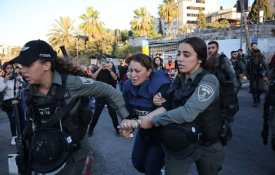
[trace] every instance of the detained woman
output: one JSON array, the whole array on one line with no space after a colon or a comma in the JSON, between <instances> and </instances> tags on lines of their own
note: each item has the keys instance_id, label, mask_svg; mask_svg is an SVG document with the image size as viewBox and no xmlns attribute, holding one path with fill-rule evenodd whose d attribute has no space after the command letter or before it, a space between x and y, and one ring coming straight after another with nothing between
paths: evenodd
<instances>
[{"instance_id":1,"label":"detained woman","mask_svg":"<svg viewBox=\"0 0 275 175\"><path fill-rule=\"evenodd\" d=\"M144 54L137 54L130 57L126 60L128 65L129 74L130 80L125 81L123 89L123 94L126 105L131 115L131 119L126 119L122 121L119 127L123 135L128 138L130 137L130 130L124 129L122 128L127 128L127 126L137 128L139 124L138 117L146 115L156 109L155 105L154 105L152 100L154 95L159 92L166 91L169 87L169 80L165 73L161 71L153 72L153 66L152 61L150 57ZM134 166L138 171L147 175L159 175L163 166L164 162L164 154L160 143L159 138L158 130L154 127L148 129L139 129L136 134L135 141L132 153L132 162ZM165 103L162 105L166 105Z\"/></svg>"}]
</instances>

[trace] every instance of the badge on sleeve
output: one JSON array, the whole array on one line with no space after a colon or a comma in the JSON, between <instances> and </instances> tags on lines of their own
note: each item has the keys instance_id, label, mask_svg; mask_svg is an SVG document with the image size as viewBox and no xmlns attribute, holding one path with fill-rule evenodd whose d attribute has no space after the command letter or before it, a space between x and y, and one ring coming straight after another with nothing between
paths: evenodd
<instances>
[{"instance_id":1,"label":"badge on sleeve","mask_svg":"<svg viewBox=\"0 0 275 175\"><path fill-rule=\"evenodd\" d=\"M200 102L204 102L208 100L213 96L214 92L213 88L210 86L205 84L201 84L199 87L198 92L198 98Z\"/></svg>"},{"instance_id":2,"label":"badge on sleeve","mask_svg":"<svg viewBox=\"0 0 275 175\"><path fill-rule=\"evenodd\" d=\"M92 79L84 77L80 77L81 80L83 84L92 84L94 81Z\"/></svg>"}]
</instances>

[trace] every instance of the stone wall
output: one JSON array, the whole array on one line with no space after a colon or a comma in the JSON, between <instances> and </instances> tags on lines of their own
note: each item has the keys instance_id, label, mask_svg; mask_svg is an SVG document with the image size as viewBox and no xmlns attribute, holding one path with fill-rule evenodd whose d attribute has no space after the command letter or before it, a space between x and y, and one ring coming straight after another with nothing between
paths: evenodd
<instances>
[{"instance_id":1,"label":"stone wall","mask_svg":"<svg viewBox=\"0 0 275 175\"><path fill-rule=\"evenodd\" d=\"M230 27L232 28L214 29L198 29L193 32L185 35L177 36L178 39L193 36L197 36L202 38L206 40L216 40L235 39L240 38L240 27ZM248 26L250 37L264 38L275 37L275 33L271 31L274 30L275 30L275 24L258 24L260 25L255 24L254 25L250 25ZM245 31L244 29L242 30L243 36L245 36Z\"/></svg>"}]
</instances>

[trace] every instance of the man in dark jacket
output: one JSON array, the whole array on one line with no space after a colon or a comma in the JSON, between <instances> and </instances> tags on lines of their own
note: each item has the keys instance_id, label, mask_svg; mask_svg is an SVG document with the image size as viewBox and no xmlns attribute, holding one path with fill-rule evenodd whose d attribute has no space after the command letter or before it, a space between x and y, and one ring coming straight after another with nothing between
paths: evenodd
<instances>
[{"instance_id":1,"label":"man in dark jacket","mask_svg":"<svg viewBox=\"0 0 275 175\"><path fill-rule=\"evenodd\" d=\"M241 80L243 76L245 73L245 68L243 63L240 59L239 61L238 54L238 52L236 51L232 51L231 54L231 58L230 60L232 64L235 71L236 77L238 82L238 86L237 93L242 86L241 81Z\"/></svg>"},{"instance_id":2,"label":"man in dark jacket","mask_svg":"<svg viewBox=\"0 0 275 175\"><path fill-rule=\"evenodd\" d=\"M107 103L106 99L102 98L96 98L95 101L95 109L92 122L89 129L88 134L88 136L92 136L93 135L93 131L96 125L100 115L106 103L108 110L109 114L112 120L114 129L116 130L116 134L119 135L118 128L117 130L118 123L118 119L116 113L112 107ZM107 61L103 60L102 62L101 60L99 67L95 73L93 74L93 78L97 80L97 81L101 81L110 85L116 88L117 74L116 76L115 68L111 65L113 65L112 62Z\"/></svg>"}]
</instances>

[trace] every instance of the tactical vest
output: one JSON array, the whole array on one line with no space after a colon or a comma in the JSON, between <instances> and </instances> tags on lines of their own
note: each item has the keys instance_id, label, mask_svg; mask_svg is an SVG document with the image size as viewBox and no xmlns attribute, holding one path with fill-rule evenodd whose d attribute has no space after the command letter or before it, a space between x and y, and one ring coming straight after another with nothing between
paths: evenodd
<instances>
[{"instance_id":1,"label":"tactical vest","mask_svg":"<svg viewBox=\"0 0 275 175\"><path fill-rule=\"evenodd\" d=\"M158 92L162 85L171 83L167 77L164 72L158 71L156 72L152 72L150 79L150 80L146 81L138 87L133 85L132 84L130 80L127 80L124 84L124 93L127 98L127 102L125 103L129 103L130 108L129 110L132 116L135 117L142 116L146 115L155 109L155 107L152 100L155 94ZM153 129L142 129L142 128L139 130L144 139L148 141L154 141L158 142L159 140L159 135L158 131L156 127L151 128Z\"/></svg>"},{"instance_id":2,"label":"tactical vest","mask_svg":"<svg viewBox=\"0 0 275 175\"><path fill-rule=\"evenodd\" d=\"M62 78L62 85L56 85L55 93L56 94L50 97L46 97L45 101L38 100L35 96L33 96L28 92L26 92L26 102L28 106L27 112L30 119L32 119L37 129L41 127L45 124L52 121L54 116L56 118L55 113L60 110L66 105L64 100L65 88L66 81L67 75L65 74L61 74ZM87 103L88 103L88 99L84 97L81 97L80 102L77 109L72 113L67 112L65 116L62 119L62 120L55 123L50 127L54 129L62 130L70 134L74 143L79 144L79 142L86 133L88 125L90 122L93 113L89 109ZM75 100L75 102L70 102L75 104L79 100Z\"/></svg>"},{"instance_id":3,"label":"tactical vest","mask_svg":"<svg viewBox=\"0 0 275 175\"><path fill-rule=\"evenodd\" d=\"M150 80L146 81L142 84L140 86L136 86L132 85L131 80L127 80L125 83L124 88L124 94L126 94L128 101L128 102L133 110L133 114L137 116L142 116L147 114L153 110L154 110L154 105L152 100L154 96L158 91L162 85L171 83L167 77L166 77L164 72L158 71L156 72L152 72L152 74Z\"/></svg>"},{"instance_id":4,"label":"tactical vest","mask_svg":"<svg viewBox=\"0 0 275 175\"><path fill-rule=\"evenodd\" d=\"M197 126L202 135L203 136L199 139L201 140L203 144L208 145L218 140L220 132L222 128L223 124L223 120L221 112L220 100L218 99L213 102L206 110L199 114L195 121L193 121ZM173 100L172 104L173 108L176 108L185 104L194 92L202 78L207 74L208 74L207 71L203 70L202 72L198 74L189 87L185 89L182 89L180 82L180 78L178 77L175 79L172 86L168 93L169 93L173 96Z\"/></svg>"}]
</instances>

